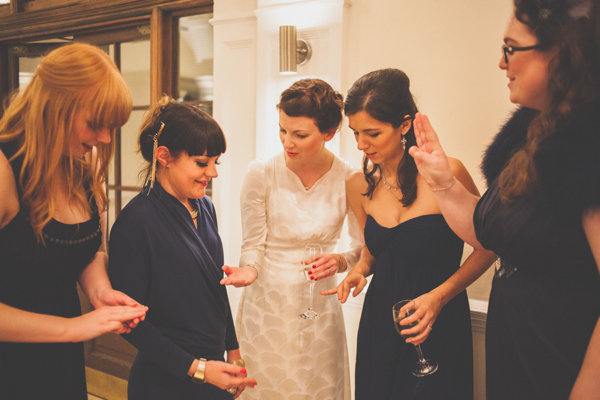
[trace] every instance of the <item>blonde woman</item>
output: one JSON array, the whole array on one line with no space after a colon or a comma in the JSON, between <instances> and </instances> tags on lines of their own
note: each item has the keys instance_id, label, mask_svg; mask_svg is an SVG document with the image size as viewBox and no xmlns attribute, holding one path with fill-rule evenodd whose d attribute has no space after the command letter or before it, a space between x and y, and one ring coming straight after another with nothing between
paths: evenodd
<instances>
[{"instance_id":1,"label":"blonde woman","mask_svg":"<svg viewBox=\"0 0 600 400\"><path fill-rule=\"evenodd\" d=\"M107 332L126 333L144 317L146 309L127 296L112 289L106 273L107 257L103 242L107 200L103 185L113 148L111 130L125 124L131 111L131 94L115 65L106 54L94 46L83 44L71 44L52 51L42 60L32 80L12 101L0 122L0 272L0 399L33 399L48 396L64 399L87 399L83 352L83 341ZM82 316L76 288L77 281L97 311Z\"/></svg>"}]
</instances>

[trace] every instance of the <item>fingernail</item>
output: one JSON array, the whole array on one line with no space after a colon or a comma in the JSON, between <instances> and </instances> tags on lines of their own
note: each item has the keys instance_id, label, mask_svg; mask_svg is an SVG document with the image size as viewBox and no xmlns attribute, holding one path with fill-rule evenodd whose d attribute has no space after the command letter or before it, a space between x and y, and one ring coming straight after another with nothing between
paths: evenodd
<instances>
[{"instance_id":1,"label":"fingernail","mask_svg":"<svg viewBox=\"0 0 600 400\"><path fill-rule=\"evenodd\" d=\"M240 372L243 374L246 374L247 372L245 368L243 370L242 368Z\"/></svg>"},{"instance_id":2,"label":"fingernail","mask_svg":"<svg viewBox=\"0 0 600 400\"><path fill-rule=\"evenodd\" d=\"M311 277L311 280L314 280L314 277Z\"/></svg>"},{"instance_id":3,"label":"fingernail","mask_svg":"<svg viewBox=\"0 0 600 400\"><path fill-rule=\"evenodd\" d=\"M312 265L313 270L315 268L317 267L314 265Z\"/></svg>"},{"instance_id":4,"label":"fingernail","mask_svg":"<svg viewBox=\"0 0 600 400\"><path fill-rule=\"evenodd\" d=\"M308 271L309 276L311 273L312 275L312 271Z\"/></svg>"}]
</instances>

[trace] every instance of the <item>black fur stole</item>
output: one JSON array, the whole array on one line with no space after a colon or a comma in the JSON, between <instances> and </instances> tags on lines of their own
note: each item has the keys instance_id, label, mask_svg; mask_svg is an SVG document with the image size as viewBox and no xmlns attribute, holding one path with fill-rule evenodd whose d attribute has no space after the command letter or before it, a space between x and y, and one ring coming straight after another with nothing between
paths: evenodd
<instances>
[{"instance_id":1,"label":"black fur stole","mask_svg":"<svg viewBox=\"0 0 600 400\"><path fill-rule=\"evenodd\" d=\"M534 157L538 180L539 193L553 203L557 212L581 215L582 211L600 205L600 99L578 108L571 118L546 139L541 142ZM532 119L537 115L537 111L519 107L502 128L486 151L481 167L489 186L498 176L512 155L525 144L527 128Z\"/></svg>"}]
</instances>

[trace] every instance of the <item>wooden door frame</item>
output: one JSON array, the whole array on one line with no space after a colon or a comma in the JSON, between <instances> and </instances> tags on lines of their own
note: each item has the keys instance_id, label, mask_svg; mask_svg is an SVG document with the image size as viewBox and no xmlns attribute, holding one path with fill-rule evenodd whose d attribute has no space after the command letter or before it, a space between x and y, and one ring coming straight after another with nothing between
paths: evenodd
<instances>
[{"instance_id":1,"label":"wooden door frame","mask_svg":"<svg viewBox=\"0 0 600 400\"><path fill-rule=\"evenodd\" d=\"M178 17L212 12L213 0L139 0L135 1L123 0L102 0L73 2L73 0L11 0L10 5L0 6L0 101L6 99L10 92L8 46L21 42L60 37L83 35L100 32L105 32L118 27L150 25L151 31L151 101L155 101L163 94L173 95L176 91L178 69L176 64L178 48L172 44L178 39Z\"/></svg>"}]
</instances>

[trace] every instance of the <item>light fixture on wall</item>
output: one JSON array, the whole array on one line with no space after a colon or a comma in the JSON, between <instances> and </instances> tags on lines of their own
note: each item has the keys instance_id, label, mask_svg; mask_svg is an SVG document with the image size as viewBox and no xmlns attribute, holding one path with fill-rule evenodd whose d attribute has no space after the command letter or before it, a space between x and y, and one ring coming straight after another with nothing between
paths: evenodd
<instances>
[{"instance_id":1,"label":"light fixture on wall","mask_svg":"<svg viewBox=\"0 0 600 400\"><path fill-rule=\"evenodd\" d=\"M302 65L309 61L313 52L310 45L305 39L297 39L296 27L287 25L279 27L280 67L280 74L297 74L297 65Z\"/></svg>"}]
</instances>

